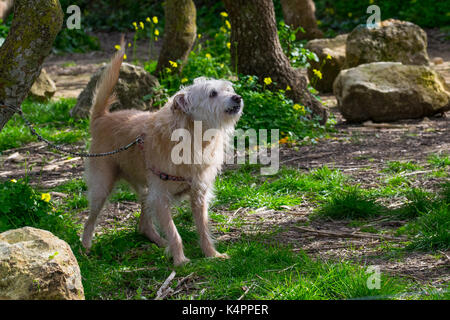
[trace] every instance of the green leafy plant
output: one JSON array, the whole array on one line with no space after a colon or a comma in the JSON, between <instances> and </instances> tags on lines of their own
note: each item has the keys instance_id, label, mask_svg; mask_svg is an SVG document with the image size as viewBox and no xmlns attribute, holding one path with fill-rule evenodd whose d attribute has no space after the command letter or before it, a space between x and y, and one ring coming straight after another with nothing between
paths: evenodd
<instances>
[{"instance_id":1,"label":"green leafy plant","mask_svg":"<svg viewBox=\"0 0 450 320\"><path fill-rule=\"evenodd\" d=\"M39 225L40 220L51 214L52 206L50 202L50 195L45 193L42 194L30 187L27 180L17 180L14 179L0 183L0 232L10 229L23 227L24 226L35 226Z\"/></svg>"},{"instance_id":2,"label":"green leafy plant","mask_svg":"<svg viewBox=\"0 0 450 320\"><path fill-rule=\"evenodd\" d=\"M0 39L2 39L4 40L7 36L9 32L10 26L5 23L6 22L1 19L0 20Z\"/></svg>"},{"instance_id":3,"label":"green leafy plant","mask_svg":"<svg viewBox=\"0 0 450 320\"><path fill-rule=\"evenodd\" d=\"M289 59L293 67L300 68L308 68L310 64L309 65L309 60L319 61L317 55L304 47L305 41L300 41L296 40L296 34L299 32L305 32L303 28L301 27L294 29L288 25L282 20L278 25L278 34L283 50L285 54Z\"/></svg>"},{"instance_id":4,"label":"green leafy plant","mask_svg":"<svg viewBox=\"0 0 450 320\"><path fill-rule=\"evenodd\" d=\"M245 103L243 115L238 123L237 127L244 130L251 129L279 129L280 133L281 143L286 143L290 141L300 141L305 139L305 142L316 142L316 138L324 137L327 133L328 127L321 126L316 120L311 120L309 116L311 111L303 106L294 103L291 99L287 98L285 90L271 91L269 89L272 84L266 85L264 89L258 82L257 76L241 76L239 80L235 82L234 87L236 92L241 95Z\"/></svg>"}]
</instances>

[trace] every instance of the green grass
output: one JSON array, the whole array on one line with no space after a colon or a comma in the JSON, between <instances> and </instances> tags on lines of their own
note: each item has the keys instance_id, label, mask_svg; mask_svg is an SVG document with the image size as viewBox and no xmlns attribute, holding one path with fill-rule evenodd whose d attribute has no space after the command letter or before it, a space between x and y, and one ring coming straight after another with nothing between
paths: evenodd
<instances>
[{"instance_id":1,"label":"green grass","mask_svg":"<svg viewBox=\"0 0 450 320\"><path fill-rule=\"evenodd\" d=\"M314 216L318 218L345 219L359 219L361 218L366 219L378 216L385 212L385 208L376 202L374 198L362 190L357 186L345 186L342 190L338 190L323 201L316 211Z\"/></svg>"},{"instance_id":2,"label":"green grass","mask_svg":"<svg viewBox=\"0 0 450 320\"><path fill-rule=\"evenodd\" d=\"M435 196L419 190L415 190L408 196L409 203L403 208L399 209L401 215L405 215L412 216L416 218L397 230L399 234L406 234L411 236L412 240L408 247L409 249L420 250L450 250L450 183L447 182L442 185L440 195Z\"/></svg>"},{"instance_id":3,"label":"green grass","mask_svg":"<svg viewBox=\"0 0 450 320\"><path fill-rule=\"evenodd\" d=\"M395 161L388 161L387 163L387 167L383 170L384 172L393 173L398 173L406 171L416 171L422 169L422 167L410 161L403 162Z\"/></svg>"},{"instance_id":4,"label":"green grass","mask_svg":"<svg viewBox=\"0 0 450 320\"><path fill-rule=\"evenodd\" d=\"M359 265L351 262L314 259L301 252L294 253L289 246L273 243L270 233L260 233L249 236L244 235L232 242L217 242L218 251L229 253L230 260L209 259L204 257L198 244L198 238L190 209L183 205L174 210L173 216L183 241L186 255L192 262L182 267L176 267L177 280L192 273L195 286L188 292L181 293L171 299L238 299L244 292L243 288L250 288L245 299L395 299L404 297L410 291L415 292L412 282L381 273L381 289L369 289L367 284L370 274L366 273L368 265ZM49 202L54 211L42 218L24 223L49 230L69 243L78 261L83 277L86 299L154 299L157 290L173 269L172 261L163 248L159 248L137 233L136 227L140 212L133 213L132 219L117 222L107 230L99 226L90 255L83 254L79 238L82 227L77 218L80 207L72 204L85 197L86 185L82 179L70 181L52 190L66 193L70 196L60 202ZM367 210L378 206L364 192L356 187L346 187L344 192L340 192L340 185L348 180L341 172L324 167L305 174L293 169L284 168L275 176L268 179L257 174L259 166L244 166L237 171L225 172L217 182L219 186L226 181L230 184L239 182L233 199L246 199L238 205L255 205L247 197L255 190L267 196L272 192L277 199L266 202L268 198L262 197L257 205L290 204L293 198L285 197L291 193L307 194L312 199L330 202L337 200L336 194L342 194L348 206L338 206L352 209L351 217L366 218L375 216ZM434 207L427 213L411 217L411 222L402 231L412 236L410 250L448 250L449 211L447 206ZM448 200L450 185L445 184L438 198L428 198L426 193L416 192L409 202L416 203L415 208L424 201L444 203ZM218 231L228 233L231 227L240 228L242 223L240 219L225 220L224 216L212 209L211 219L218 222ZM218 199L222 206L229 208L233 207L233 200L227 200L231 195L231 189L218 189ZM131 193L129 187L118 184L118 201ZM441 299L443 294L436 292L425 297L414 292L412 298ZM15 196L7 197L9 203L22 202L13 200L23 192L15 192ZM242 185L250 185L250 193L245 196ZM9 182L6 189L15 188L17 184ZM38 198L40 193L33 191ZM372 233L377 230L365 230ZM176 279L171 286L176 286Z\"/></svg>"},{"instance_id":5,"label":"green grass","mask_svg":"<svg viewBox=\"0 0 450 320\"><path fill-rule=\"evenodd\" d=\"M37 132L47 139L58 144L67 143L69 144L81 141L89 137L89 124L88 120L74 120L69 114L70 109L75 105L76 99L62 99L54 102L42 103L26 100L22 105L22 109L25 116L31 123ZM15 114L5 126L0 133L0 151L12 148L16 148L28 143L37 141L36 137L32 135L29 129L19 115Z\"/></svg>"},{"instance_id":6,"label":"green grass","mask_svg":"<svg viewBox=\"0 0 450 320\"><path fill-rule=\"evenodd\" d=\"M256 238L243 238L236 242L218 245L218 250L227 252L230 256L229 260L208 259L203 257L197 244L196 234L186 229L185 225L176 219L177 224L182 235L187 256L192 259L190 264L175 268L178 278L194 273L198 285L189 293L176 297L183 299L237 299L244 293L243 287L252 287L245 299L349 299L363 297L378 297L403 293L409 284L396 278L382 276L381 289L369 290L366 284L369 275L365 273L365 269L350 263L315 261L304 254L295 254L287 247L262 243ZM123 299L127 298L140 299L144 298L149 299L154 298L157 290L173 268L170 261L162 249L150 244L131 228L122 228L116 231L111 231L97 239L90 255L79 258L81 271L85 279L85 291L88 299Z\"/></svg>"},{"instance_id":7,"label":"green grass","mask_svg":"<svg viewBox=\"0 0 450 320\"><path fill-rule=\"evenodd\" d=\"M417 188L413 188L407 191L406 191L405 195L407 200L401 208L397 210L399 217L407 219L416 218L433 210L435 206L435 196L430 193Z\"/></svg>"},{"instance_id":8,"label":"green grass","mask_svg":"<svg viewBox=\"0 0 450 320\"><path fill-rule=\"evenodd\" d=\"M438 155L439 154L432 154L428 159L428 163L430 163L433 167L438 168L444 168L448 166L450 166L450 156L446 154L442 154Z\"/></svg>"},{"instance_id":9,"label":"green grass","mask_svg":"<svg viewBox=\"0 0 450 320\"><path fill-rule=\"evenodd\" d=\"M259 175L260 166L256 165L249 165L245 166L241 166L238 170L226 172L217 179L216 184L216 195L215 206L229 206L231 210L241 207L255 208L266 207L272 209L279 209L283 206L289 206L301 204L303 196L309 196L322 197L327 195L335 190L345 181L345 177L337 170L332 170L327 167L317 169L308 174L302 173L296 170L288 168L281 168L277 174L273 176L267 177Z\"/></svg>"}]
</instances>

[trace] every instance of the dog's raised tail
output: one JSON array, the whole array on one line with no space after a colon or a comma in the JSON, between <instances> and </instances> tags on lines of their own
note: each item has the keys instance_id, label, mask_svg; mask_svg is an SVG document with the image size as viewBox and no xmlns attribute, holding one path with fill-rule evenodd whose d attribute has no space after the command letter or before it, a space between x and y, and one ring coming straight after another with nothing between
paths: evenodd
<instances>
[{"instance_id":1,"label":"dog's raised tail","mask_svg":"<svg viewBox=\"0 0 450 320\"><path fill-rule=\"evenodd\" d=\"M114 56L111 61L103 72L99 80L94 94L92 107L91 110L91 121L107 113L111 104L112 104L116 101L116 97L113 91L119 77L120 68L124 58L125 50L125 41L122 35L121 48Z\"/></svg>"}]
</instances>

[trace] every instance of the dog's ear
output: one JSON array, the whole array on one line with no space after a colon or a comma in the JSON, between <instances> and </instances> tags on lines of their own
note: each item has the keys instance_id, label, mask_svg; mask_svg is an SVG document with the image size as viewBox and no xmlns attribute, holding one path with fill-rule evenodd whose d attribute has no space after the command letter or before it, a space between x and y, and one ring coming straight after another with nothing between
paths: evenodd
<instances>
[{"instance_id":1,"label":"dog's ear","mask_svg":"<svg viewBox=\"0 0 450 320\"><path fill-rule=\"evenodd\" d=\"M174 96L172 105L171 107L173 111L177 109L178 109L186 113L187 113L188 109L188 104L184 93L181 93Z\"/></svg>"}]
</instances>

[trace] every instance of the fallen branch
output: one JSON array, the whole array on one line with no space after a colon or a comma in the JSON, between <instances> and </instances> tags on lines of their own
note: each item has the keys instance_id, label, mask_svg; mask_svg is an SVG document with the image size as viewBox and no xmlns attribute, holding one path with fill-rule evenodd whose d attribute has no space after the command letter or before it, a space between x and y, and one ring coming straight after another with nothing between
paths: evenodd
<instances>
[{"instance_id":1,"label":"fallen branch","mask_svg":"<svg viewBox=\"0 0 450 320\"><path fill-rule=\"evenodd\" d=\"M128 273L144 271L153 271L159 269L156 267L152 267L148 268L141 268L125 270L119 270L120 273Z\"/></svg>"},{"instance_id":2,"label":"fallen branch","mask_svg":"<svg viewBox=\"0 0 450 320\"><path fill-rule=\"evenodd\" d=\"M175 277L176 273L177 272L173 271L172 272L169 276L164 282L159 289L158 289L156 298L153 300L161 300L163 299L173 292L173 289L169 287L170 284L174 277Z\"/></svg>"},{"instance_id":3,"label":"fallen branch","mask_svg":"<svg viewBox=\"0 0 450 320\"><path fill-rule=\"evenodd\" d=\"M427 170L423 171L417 171L406 173L400 174L400 176L408 176L412 175L421 174L433 172L433 170Z\"/></svg>"},{"instance_id":4,"label":"fallen branch","mask_svg":"<svg viewBox=\"0 0 450 320\"><path fill-rule=\"evenodd\" d=\"M273 272L280 273L288 270L291 269L297 265L299 263L295 263L295 264L286 268L279 270L280 269L267 270L262 271L264 272Z\"/></svg>"},{"instance_id":5,"label":"fallen branch","mask_svg":"<svg viewBox=\"0 0 450 320\"><path fill-rule=\"evenodd\" d=\"M318 230L310 228L297 226L294 226L294 228L304 231L318 234L320 236L325 236L341 238L366 238L373 239L390 240L401 241L405 238L393 237L385 235L384 236L367 233L356 232L350 233L342 233L330 231Z\"/></svg>"},{"instance_id":6,"label":"fallen branch","mask_svg":"<svg viewBox=\"0 0 450 320\"><path fill-rule=\"evenodd\" d=\"M254 284L250 285L250 286L246 288L245 292L238 298L238 300L242 300L247 294L254 286Z\"/></svg>"}]
</instances>

